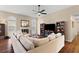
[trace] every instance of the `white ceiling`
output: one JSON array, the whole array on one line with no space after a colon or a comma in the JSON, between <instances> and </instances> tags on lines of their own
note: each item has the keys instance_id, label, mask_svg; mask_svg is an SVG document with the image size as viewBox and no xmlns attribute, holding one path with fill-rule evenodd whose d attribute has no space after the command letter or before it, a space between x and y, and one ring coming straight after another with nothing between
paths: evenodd
<instances>
[{"instance_id":1,"label":"white ceiling","mask_svg":"<svg viewBox=\"0 0 79 59\"><path fill-rule=\"evenodd\" d=\"M35 6L35 10L37 6L34 5L0 5L0 10L9 12L21 14L30 16L32 17L36 16L36 13L35 15L33 11L32 11L34 7ZM47 14L49 14L60 10L73 6L71 5L41 5L41 9L46 9Z\"/></svg>"}]
</instances>

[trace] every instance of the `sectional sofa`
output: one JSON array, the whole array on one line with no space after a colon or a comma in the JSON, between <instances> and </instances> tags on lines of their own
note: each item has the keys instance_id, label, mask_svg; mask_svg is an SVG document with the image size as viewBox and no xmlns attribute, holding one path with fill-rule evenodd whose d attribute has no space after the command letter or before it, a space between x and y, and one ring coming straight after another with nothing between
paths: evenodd
<instances>
[{"instance_id":1,"label":"sectional sofa","mask_svg":"<svg viewBox=\"0 0 79 59\"><path fill-rule=\"evenodd\" d=\"M20 38L16 38L16 36L12 35L11 39L10 39L12 43L12 47L13 47L14 53L58 53L64 47L64 41L66 40L64 39L64 35L61 35L57 37L53 35L50 36L50 35L47 37L46 38L33 38L31 37L32 41L28 43L26 39L29 39L30 40L28 37L28 36L24 36ZM36 43L33 44L31 42L34 42L34 39ZM31 44L28 46L28 44ZM36 44L36 46L34 46ZM17 40L20 39L20 40ZM22 43L24 43L22 44ZM23 46L23 45L25 45ZM24 37L25 37L25 38ZM30 46L30 47L29 47Z\"/></svg>"}]
</instances>

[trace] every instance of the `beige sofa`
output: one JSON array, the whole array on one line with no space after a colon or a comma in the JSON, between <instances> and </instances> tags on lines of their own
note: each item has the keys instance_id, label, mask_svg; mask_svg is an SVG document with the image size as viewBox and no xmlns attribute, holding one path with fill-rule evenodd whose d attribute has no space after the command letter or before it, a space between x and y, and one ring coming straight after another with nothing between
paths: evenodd
<instances>
[{"instance_id":1,"label":"beige sofa","mask_svg":"<svg viewBox=\"0 0 79 59\"><path fill-rule=\"evenodd\" d=\"M28 51L25 50L18 40L14 37L11 38L13 49L15 54L16 53L58 53L64 46L64 35L61 36L50 41L38 47L32 49Z\"/></svg>"}]
</instances>

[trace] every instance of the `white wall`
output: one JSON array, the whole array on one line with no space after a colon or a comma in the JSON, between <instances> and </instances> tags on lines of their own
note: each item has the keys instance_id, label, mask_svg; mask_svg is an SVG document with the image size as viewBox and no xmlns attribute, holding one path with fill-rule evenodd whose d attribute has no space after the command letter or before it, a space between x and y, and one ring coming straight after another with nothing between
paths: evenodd
<instances>
[{"instance_id":1,"label":"white wall","mask_svg":"<svg viewBox=\"0 0 79 59\"><path fill-rule=\"evenodd\" d=\"M74 16L74 20L75 18L77 25L76 23L77 29L77 35L79 32L79 14L77 15L76 13ZM75 17L75 15L76 15L76 16Z\"/></svg>"},{"instance_id":2,"label":"white wall","mask_svg":"<svg viewBox=\"0 0 79 59\"><path fill-rule=\"evenodd\" d=\"M71 16L70 20L66 22L67 24L66 25L66 29L65 27L66 31L66 41L72 42L75 37L76 37L77 33L77 21L73 18L75 17ZM69 30L69 31L68 32L68 30Z\"/></svg>"},{"instance_id":3,"label":"white wall","mask_svg":"<svg viewBox=\"0 0 79 59\"><path fill-rule=\"evenodd\" d=\"M31 29L31 34L37 34L37 26L36 28L37 24L37 19L36 18L32 18L31 22L31 26L30 31Z\"/></svg>"},{"instance_id":4,"label":"white wall","mask_svg":"<svg viewBox=\"0 0 79 59\"><path fill-rule=\"evenodd\" d=\"M38 16L37 19L37 34L41 35L40 34L40 24L45 23L47 23L40 17L42 16Z\"/></svg>"},{"instance_id":5,"label":"white wall","mask_svg":"<svg viewBox=\"0 0 79 59\"><path fill-rule=\"evenodd\" d=\"M77 23L77 33L79 33L79 20Z\"/></svg>"}]
</instances>

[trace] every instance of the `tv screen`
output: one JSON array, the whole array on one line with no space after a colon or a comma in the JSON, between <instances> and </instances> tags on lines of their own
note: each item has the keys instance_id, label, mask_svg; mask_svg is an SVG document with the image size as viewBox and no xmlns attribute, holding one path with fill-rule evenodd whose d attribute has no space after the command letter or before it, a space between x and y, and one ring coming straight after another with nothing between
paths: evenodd
<instances>
[{"instance_id":1,"label":"tv screen","mask_svg":"<svg viewBox=\"0 0 79 59\"><path fill-rule=\"evenodd\" d=\"M55 31L55 24L46 24L45 26L45 30L48 30Z\"/></svg>"}]
</instances>

